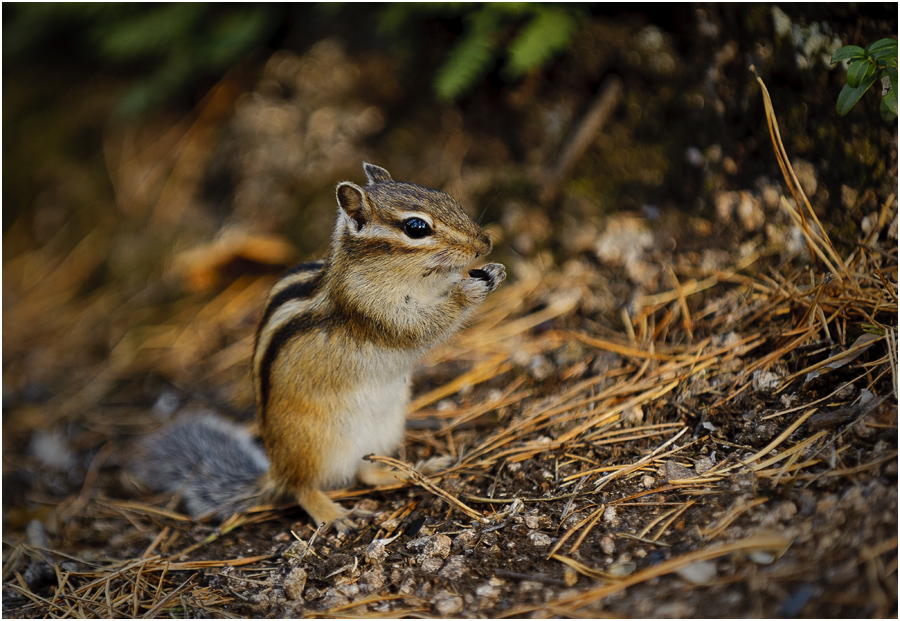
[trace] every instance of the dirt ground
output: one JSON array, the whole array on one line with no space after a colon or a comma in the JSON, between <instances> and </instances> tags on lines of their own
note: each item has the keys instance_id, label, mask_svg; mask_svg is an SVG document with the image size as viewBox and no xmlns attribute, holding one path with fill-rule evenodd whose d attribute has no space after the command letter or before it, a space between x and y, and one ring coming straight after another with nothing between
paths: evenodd
<instances>
[{"instance_id":1,"label":"dirt ground","mask_svg":"<svg viewBox=\"0 0 900 621\"><path fill-rule=\"evenodd\" d=\"M87 156L57 155L30 172L38 190L16 212L3 210L3 617L62 617L897 617L897 126L881 121L874 92L842 119L833 111L844 73L827 62L835 47L896 34L896 19L834 6L827 11L688 6L663 15L595 14L580 28L571 54L512 85L493 74L456 106L439 106L419 91L425 77L390 54L329 36L302 50L280 49L225 76L189 114L163 113L139 123L102 122ZM204 409L254 426L249 357L265 294L285 266L325 253L334 215L333 187L342 179L362 183L361 161L380 163L397 178L447 190L487 226L510 276L465 330L429 354L417 369L406 440L401 455L374 457L412 473L410 484L334 491L333 498L360 513L354 534L317 533L299 508L263 507L220 523L190 521L174 497L153 494L134 479L130 463L143 436ZM89 81L67 95L68 122L90 128L113 95ZM768 88L781 139L772 144L762 83ZM59 130L34 110L20 115L37 132ZM451 39L436 21L427 30L438 47ZM4 144L4 180L19 169Z\"/></svg>"}]
</instances>

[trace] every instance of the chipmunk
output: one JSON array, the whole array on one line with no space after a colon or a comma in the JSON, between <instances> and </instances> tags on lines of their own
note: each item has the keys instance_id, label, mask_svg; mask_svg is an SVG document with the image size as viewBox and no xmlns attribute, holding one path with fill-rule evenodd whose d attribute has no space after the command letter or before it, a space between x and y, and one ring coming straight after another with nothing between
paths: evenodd
<instances>
[{"instance_id":1,"label":"chipmunk","mask_svg":"<svg viewBox=\"0 0 900 621\"><path fill-rule=\"evenodd\" d=\"M324 490L349 484L355 477L371 487L396 481L400 477L363 460L366 455L391 453L403 442L412 368L423 354L455 331L478 304L506 278L504 265L493 263L462 273L471 263L492 251L492 240L447 193L392 179L386 169L364 162L368 183L364 188L348 181L336 185L337 217L328 258L295 266L275 283L264 306L252 360L258 423L265 454L242 427L210 414L191 419L146 443L141 469L144 479L170 491L179 491L194 518L213 513L223 518L260 501L291 495L317 525L334 525L343 532L353 527L347 511L327 497Z\"/></svg>"}]
</instances>

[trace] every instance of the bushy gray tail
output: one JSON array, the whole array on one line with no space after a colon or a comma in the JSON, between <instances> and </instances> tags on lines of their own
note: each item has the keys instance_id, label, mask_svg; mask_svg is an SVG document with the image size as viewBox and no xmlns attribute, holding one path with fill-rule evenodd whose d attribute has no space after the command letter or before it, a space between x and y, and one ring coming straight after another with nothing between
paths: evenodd
<instances>
[{"instance_id":1,"label":"bushy gray tail","mask_svg":"<svg viewBox=\"0 0 900 621\"><path fill-rule=\"evenodd\" d=\"M269 459L244 428L213 413L205 413L187 419L147 439L143 444L135 466L136 473L142 481L159 490L180 493L189 514L195 519L212 514L222 519L256 504L262 491L261 478L269 470Z\"/></svg>"}]
</instances>

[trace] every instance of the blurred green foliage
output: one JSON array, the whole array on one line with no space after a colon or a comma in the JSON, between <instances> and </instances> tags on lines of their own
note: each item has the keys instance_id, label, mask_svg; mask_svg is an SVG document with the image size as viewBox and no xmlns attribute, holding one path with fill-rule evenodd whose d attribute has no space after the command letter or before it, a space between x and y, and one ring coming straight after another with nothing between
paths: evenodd
<instances>
[{"instance_id":1,"label":"blurred green foliage","mask_svg":"<svg viewBox=\"0 0 900 621\"><path fill-rule=\"evenodd\" d=\"M467 93L492 69L502 53L507 58L501 73L508 80L516 80L530 71L543 67L546 63L566 49L571 42L584 11L579 7L557 4L511 2L507 3L409 3L388 5L381 13L379 23L380 29L387 37L395 37L423 18L438 17L447 19L461 16L464 24L463 32L449 53L449 57L437 71L434 81L435 93L440 100L447 102L455 100Z\"/></svg>"},{"instance_id":2,"label":"blurred green foliage","mask_svg":"<svg viewBox=\"0 0 900 621\"><path fill-rule=\"evenodd\" d=\"M896 39L886 38L877 41L864 48L852 45L845 46L837 50L832 57L832 63L848 60L847 73L847 82L838 97L837 110L840 116L846 115L856 104L865 92L877 81L884 83L888 79L890 87L883 93L880 108L881 115L885 121L892 122L897 118L898 112L897 88L898 84L898 43Z\"/></svg>"},{"instance_id":3,"label":"blurred green foliage","mask_svg":"<svg viewBox=\"0 0 900 621\"><path fill-rule=\"evenodd\" d=\"M501 75L511 81L543 66L568 47L586 10L574 5L515 2L511 3L400 3L381 5L320 5L291 9L285 4L157 3L22 3L4 4L3 35L4 71L11 59L18 66L36 65L42 62L81 62L128 75L129 85L115 112L129 119L148 113L174 96L195 88L198 80L216 79L255 49L265 46L281 27L314 37L305 26L308 20L317 21L328 14L339 23L354 14L376 19L382 39L401 48L408 32L421 30L428 19L462 22L462 31L434 76L434 90L440 101L451 102L466 94L504 57Z\"/></svg>"},{"instance_id":4,"label":"blurred green foliage","mask_svg":"<svg viewBox=\"0 0 900 621\"><path fill-rule=\"evenodd\" d=\"M282 22L285 5L271 4L141 3L22 3L4 6L3 34L4 74L11 58L18 65L36 64L43 60L90 63L136 75L119 103L116 112L129 118L148 112L201 78L218 77L251 52L265 44Z\"/></svg>"}]
</instances>

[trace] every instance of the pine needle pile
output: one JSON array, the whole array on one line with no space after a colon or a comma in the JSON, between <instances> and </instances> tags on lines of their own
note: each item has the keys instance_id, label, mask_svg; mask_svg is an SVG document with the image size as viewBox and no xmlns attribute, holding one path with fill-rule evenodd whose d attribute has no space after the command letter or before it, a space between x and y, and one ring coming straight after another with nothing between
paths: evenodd
<instances>
[{"instance_id":1,"label":"pine needle pile","mask_svg":"<svg viewBox=\"0 0 900 621\"><path fill-rule=\"evenodd\" d=\"M135 439L159 427L181 398L192 407L216 407L252 425L252 394L247 369L258 310L275 275L255 273L215 282L236 263L277 266L290 260L291 250L268 238L233 237L171 262L193 292L164 304L154 287L92 286L107 229L100 226L64 256L51 243L5 262L4 344L5 354L25 361L4 369L9 380L65 368L76 391L15 405L18 416L5 420L4 432L14 438L33 433L52 448L55 428L68 434L70 448L55 455L84 476L62 502L52 495L53 481L30 491L26 473L42 470L33 455L4 456L4 469L28 500L5 512L8 533L4 535L3 590L5 616L51 618L305 616L337 617L570 616L709 616L733 609L747 615L897 614L897 264L895 196L876 208L872 227L847 243L833 244L828 223L820 223L791 168L765 88L762 84L774 147L789 191L780 206L801 231L808 254L806 262L780 262L761 246L744 250L727 269L672 268L670 288L618 305L619 328L593 320L602 277L592 264L545 267L539 260L508 263L514 278L489 299L476 322L426 359L418 375L404 455L371 457L408 474L411 482L373 490L356 487L333 493L344 505L372 513L351 537L315 531L295 507L264 507L221 524L190 522L172 498L150 496L130 479L126 459ZM184 162L204 161L212 153L202 136L218 121L213 105L143 159L118 153L116 192L145 193L148 186L127 187L151 161L172 159L165 183L153 217L160 222L179 221L179 196L200 178ZM113 345L101 365L91 356L99 337ZM128 396L139 389L159 398L141 405ZM61 336L56 346L24 356L25 350ZM64 467L55 486L67 490ZM75 460L87 448L88 463Z\"/></svg>"}]
</instances>

